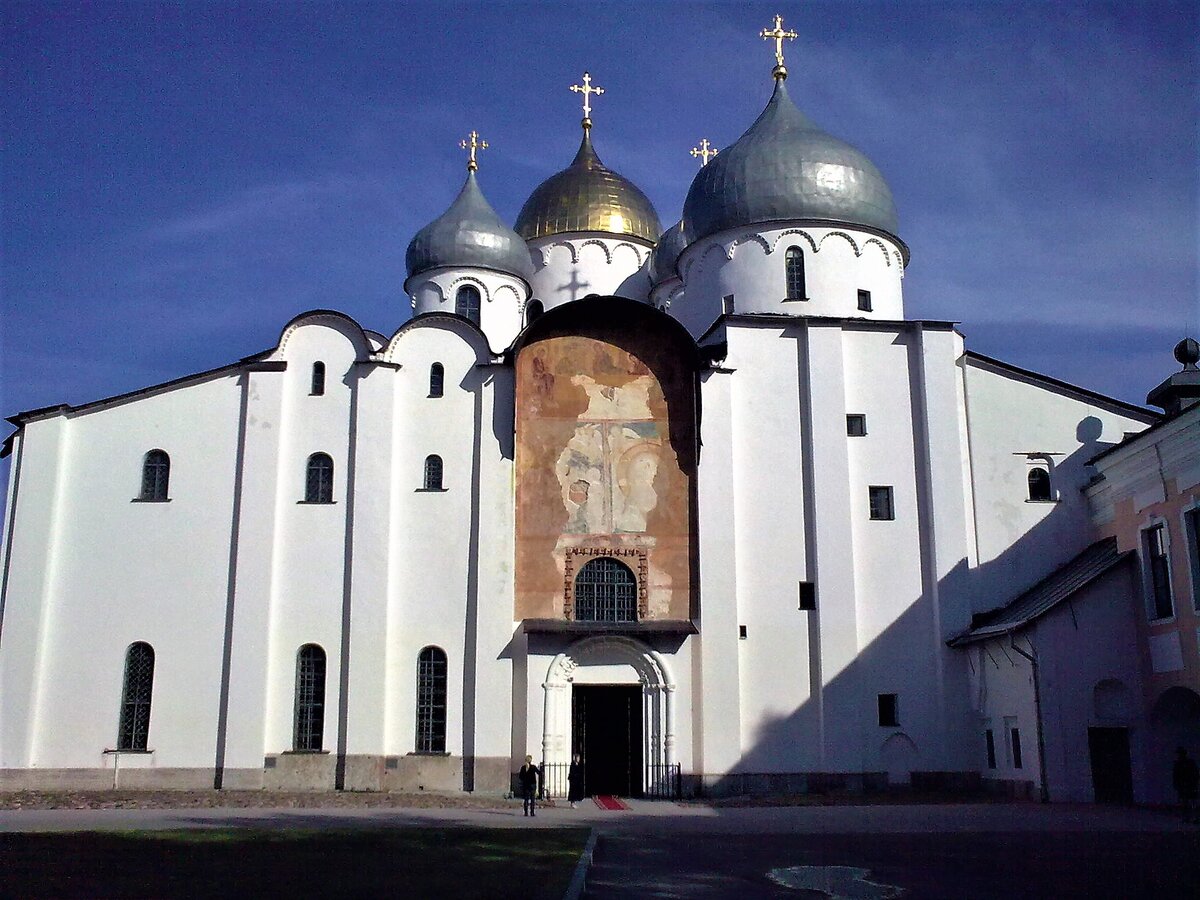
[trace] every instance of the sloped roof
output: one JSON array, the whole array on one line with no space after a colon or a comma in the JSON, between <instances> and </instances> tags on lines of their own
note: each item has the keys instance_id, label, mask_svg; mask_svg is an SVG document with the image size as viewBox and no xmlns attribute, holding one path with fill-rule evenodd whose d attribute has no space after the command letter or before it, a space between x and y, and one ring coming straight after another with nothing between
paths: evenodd
<instances>
[{"instance_id":1,"label":"sloped roof","mask_svg":"<svg viewBox=\"0 0 1200 900\"><path fill-rule=\"evenodd\" d=\"M1133 551L1119 552L1116 537L1109 537L1098 541L1001 608L976 616L971 629L947 642L952 646L957 647L1016 631L1050 611L1055 607L1132 555Z\"/></svg>"}]
</instances>

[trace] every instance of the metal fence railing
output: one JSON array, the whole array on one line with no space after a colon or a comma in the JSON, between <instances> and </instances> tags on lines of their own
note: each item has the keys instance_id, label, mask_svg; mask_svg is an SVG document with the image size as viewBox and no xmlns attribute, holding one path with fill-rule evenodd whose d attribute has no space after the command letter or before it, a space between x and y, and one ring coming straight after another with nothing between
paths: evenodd
<instances>
[{"instance_id":1,"label":"metal fence railing","mask_svg":"<svg viewBox=\"0 0 1200 900\"><path fill-rule=\"evenodd\" d=\"M677 800L681 798L682 792L681 765L676 763L673 764L651 764L646 767L646 782L643 793L644 797L654 799L668 799Z\"/></svg>"}]
</instances>

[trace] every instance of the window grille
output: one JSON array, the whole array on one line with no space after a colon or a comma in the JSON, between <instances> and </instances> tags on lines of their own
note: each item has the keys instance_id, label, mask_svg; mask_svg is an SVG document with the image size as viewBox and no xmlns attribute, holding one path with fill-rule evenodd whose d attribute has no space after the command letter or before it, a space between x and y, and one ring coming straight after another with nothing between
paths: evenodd
<instances>
[{"instance_id":1,"label":"window grille","mask_svg":"<svg viewBox=\"0 0 1200 900\"><path fill-rule=\"evenodd\" d=\"M148 452L144 458L141 491L138 499L154 501L166 501L168 496L170 461L167 453L160 449L155 449Z\"/></svg>"},{"instance_id":2,"label":"window grille","mask_svg":"<svg viewBox=\"0 0 1200 900\"><path fill-rule=\"evenodd\" d=\"M329 455L322 453L315 453L309 457L306 470L305 502L312 503L333 503L333 461Z\"/></svg>"},{"instance_id":3,"label":"window grille","mask_svg":"<svg viewBox=\"0 0 1200 900\"><path fill-rule=\"evenodd\" d=\"M872 311L872 304L871 291L859 289L857 292L858 308L861 311Z\"/></svg>"},{"instance_id":4,"label":"window grille","mask_svg":"<svg viewBox=\"0 0 1200 900\"><path fill-rule=\"evenodd\" d=\"M443 466L442 459L436 455L431 455L426 458L424 468L424 489L432 491L439 490L443 490Z\"/></svg>"},{"instance_id":5,"label":"window grille","mask_svg":"<svg viewBox=\"0 0 1200 900\"><path fill-rule=\"evenodd\" d=\"M1158 524L1144 531L1144 542L1149 576L1153 616L1157 619L1168 618L1174 614L1170 582L1170 573L1167 553L1166 532L1165 525Z\"/></svg>"},{"instance_id":6,"label":"window grille","mask_svg":"<svg viewBox=\"0 0 1200 900\"><path fill-rule=\"evenodd\" d=\"M299 751L321 751L323 747L323 731L326 661L326 655L322 648L313 644L307 644L300 648L297 659L295 714L293 749Z\"/></svg>"},{"instance_id":7,"label":"window grille","mask_svg":"<svg viewBox=\"0 0 1200 900\"><path fill-rule=\"evenodd\" d=\"M311 395L318 396L325 394L325 384L326 368L323 362L318 361L313 364L311 383Z\"/></svg>"},{"instance_id":8,"label":"window grille","mask_svg":"<svg viewBox=\"0 0 1200 900\"><path fill-rule=\"evenodd\" d=\"M579 621L612 622L635 622L637 613L637 584L633 573L626 565L610 557L600 557L590 561L582 567L575 580L575 618Z\"/></svg>"},{"instance_id":9,"label":"window grille","mask_svg":"<svg viewBox=\"0 0 1200 900\"><path fill-rule=\"evenodd\" d=\"M846 417L848 436L866 436L866 418L864 414L848 414Z\"/></svg>"},{"instance_id":10,"label":"window grille","mask_svg":"<svg viewBox=\"0 0 1200 900\"><path fill-rule=\"evenodd\" d=\"M1032 501L1049 501L1053 499L1049 472L1046 468L1039 466L1031 467L1027 475L1028 493L1028 499Z\"/></svg>"},{"instance_id":11,"label":"window grille","mask_svg":"<svg viewBox=\"0 0 1200 900\"><path fill-rule=\"evenodd\" d=\"M416 738L416 749L418 753L444 753L446 746L447 672L447 660L445 652L435 647L426 647L420 653L418 659Z\"/></svg>"},{"instance_id":12,"label":"window grille","mask_svg":"<svg viewBox=\"0 0 1200 900\"><path fill-rule=\"evenodd\" d=\"M148 643L138 642L130 646L126 654L124 680L117 750L146 750L148 745L148 730L150 718L154 665L154 651Z\"/></svg>"},{"instance_id":13,"label":"window grille","mask_svg":"<svg viewBox=\"0 0 1200 900\"><path fill-rule=\"evenodd\" d=\"M798 247L793 246L786 251L785 260L786 284L786 300L806 300L805 269L803 251Z\"/></svg>"},{"instance_id":14,"label":"window grille","mask_svg":"<svg viewBox=\"0 0 1200 900\"><path fill-rule=\"evenodd\" d=\"M429 397L434 398L439 398L443 396L444 392L444 368L441 363L435 362L430 366L429 383Z\"/></svg>"},{"instance_id":15,"label":"window grille","mask_svg":"<svg viewBox=\"0 0 1200 900\"><path fill-rule=\"evenodd\" d=\"M894 520L893 494L891 486L870 486L869 491L869 501L870 519L875 520Z\"/></svg>"},{"instance_id":16,"label":"window grille","mask_svg":"<svg viewBox=\"0 0 1200 900\"><path fill-rule=\"evenodd\" d=\"M480 306L481 296L478 288L471 285L465 285L456 292L455 312L478 325L480 321Z\"/></svg>"}]
</instances>

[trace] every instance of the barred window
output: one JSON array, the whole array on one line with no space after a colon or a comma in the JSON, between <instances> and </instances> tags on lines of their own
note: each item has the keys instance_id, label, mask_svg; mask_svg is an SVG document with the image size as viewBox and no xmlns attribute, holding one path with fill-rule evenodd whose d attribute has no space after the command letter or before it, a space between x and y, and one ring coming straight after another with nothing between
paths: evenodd
<instances>
[{"instance_id":1,"label":"barred window","mask_svg":"<svg viewBox=\"0 0 1200 900\"><path fill-rule=\"evenodd\" d=\"M894 520L893 490L891 486L869 486L869 512L871 520Z\"/></svg>"},{"instance_id":2,"label":"barred window","mask_svg":"<svg viewBox=\"0 0 1200 900\"><path fill-rule=\"evenodd\" d=\"M297 751L321 751L323 747L323 732L326 656L322 648L314 644L307 644L300 648L297 658L293 749Z\"/></svg>"},{"instance_id":3,"label":"barred window","mask_svg":"<svg viewBox=\"0 0 1200 900\"><path fill-rule=\"evenodd\" d=\"M610 557L597 557L582 567L575 580L575 618L579 621L614 622L635 622L637 613L637 584L633 573L626 565Z\"/></svg>"},{"instance_id":4,"label":"barred window","mask_svg":"<svg viewBox=\"0 0 1200 900\"><path fill-rule=\"evenodd\" d=\"M443 396L444 392L444 368L441 363L436 362L431 365L429 377L429 397L434 398L439 398Z\"/></svg>"},{"instance_id":5,"label":"barred window","mask_svg":"<svg viewBox=\"0 0 1200 900\"><path fill-rule=\"evenodd\" d=\"M138 642L131 645L126 653L124 680L117 750L146 750L148 745L148 731L150 719L154 666L154 651L148 643Z\"/></svg>"},{"instance_id":6,"label":"barred window","mask_svg":"<svg viewBox=\"0 0 1200 900\"><path fill-rule=\"evenodd\" d=\"M446 748L447 672L447 658L445 652L436 647L426 647L419 653L418 662L416 731L416 752L421 753L444 753Z\"/></svg>"},{"instance_id":7,"label":"barred window","mask_svg":"<svg viewBox=\"0 0 1200 900\"><path fill-rule=\"evenodd\" d=\"M456 292L455 312L478 325L480 321L480 306L481 296L478 288L471 285L465 285Z\"/></svg>"},{"instance_id":8,"label":"barred window","mask_svg":"<svg viewBox=\"0 0 1200 900\"><path fill-rule=\"evenodd\" d=\"M1032 501L1049 501L1053 499L1049 472L1045 467L1036 466L1029 469L1027 477L1028 493L1028 499Z\"/></svg>"},{"instance_id":9,"label":"barred window","mask_svg":"<svg viewBox=\"0 0 1200 900\"><path fill-rule=\"evenodd\" d=\"M311 395L318 396L325 394L325 382L326 368L323 362L319 361L313 363L311 383Z\"/></svg>"},{"instance_id":10,"label":"barred window","mask_svg":"<svg viewBox=\"0 0 1200 900\"><path fill-rule=\"evenodd\" d=\"M431 455L426 458L424 466L424 481L423 485L425 490L434 491L438 491L443 490L443 465L441 457L436 455Z\"/></svg>"},{"instance_id":11,"label":"barred window","mask_svg":"<svg viewBox=\"0 0 1200 900\"><path fill-rule=\"evenodd\" d=\"M160 449L155 449L148 452L144 458L141 489L139 499L150 501L167 501L168 494L170 462L168 454Z\"/></svg>"},{"instance_id":12,"label":"barred window","mask_svg":"<svg viewBox=\"0 0 1200 900\"><path fill-rule=\"evenodd\" d=\"M798 247L793 246L788 249L785 256L786 288L786 300L807 300L806 292L804 258L802 250Z\"/></svg>"},{"instance_id":13,"label":"barred window","mask_svg":"<svg viewBox=\"0 0 1200 900\"><path fill-rule=\"evenodd\" d=\"M333 503L333 462L330 456L324 453L315 453L309 457L306 469L305 502L312 503Z\"/></svg>"}]
</instances>

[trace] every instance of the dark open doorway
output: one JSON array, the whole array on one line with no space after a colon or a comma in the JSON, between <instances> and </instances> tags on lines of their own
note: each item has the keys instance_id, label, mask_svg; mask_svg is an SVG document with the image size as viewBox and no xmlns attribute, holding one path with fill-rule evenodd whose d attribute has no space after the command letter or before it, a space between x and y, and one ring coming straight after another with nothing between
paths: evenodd
<instances>
[{"instance_id":1,"label":"dark open doorway","mask_svg":"<svg viewBox=\"0 0 1200 900\"><path fill-rule=\"evenodd\" d=\"M1099 803L1132 804L1133 793L1128 729L1119 727L1092 727L1087 730L1095 800Z\"/></svg>"},{"instance_id":2,"label":"dark open doorway","mask_svg":"<svg viewBox=\"0 0 1200 900\"><path fill-rule=\"evenodd\" d=\"M580 755L584 770L587 795L641 796L642 790L642 690L640 685L575 685L572 694L572 752Z\"/></svg>"}]
</instances>

